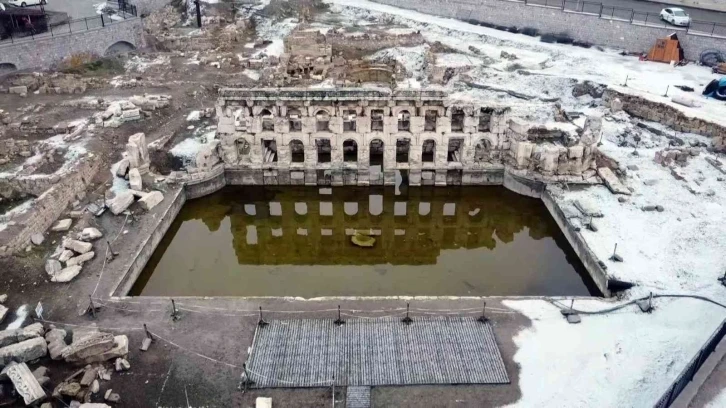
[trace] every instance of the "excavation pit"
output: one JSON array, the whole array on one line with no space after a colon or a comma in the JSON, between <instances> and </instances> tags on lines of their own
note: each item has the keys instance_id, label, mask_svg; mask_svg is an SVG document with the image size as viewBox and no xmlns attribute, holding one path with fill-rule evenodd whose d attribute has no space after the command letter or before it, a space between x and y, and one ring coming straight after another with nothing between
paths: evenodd
<instances>
[{"instance_id":1,"label":"excavation pit","mask_svg":"<svg viewBox=\"0 0 726 408\"><path fill-rule=\"evenodd\" d=\"M501 187L400 188L384 187L234 187L230 186L210 195L186 202L131 288L129 295L154 296L214 296L271 297L290 296L308 298L338 296L437 296L601 295L597 288L541 200L519 195ZM360 248L350 241L355 234L372 235L376 241L372 248Z\"/></svg>"}]
</instances>

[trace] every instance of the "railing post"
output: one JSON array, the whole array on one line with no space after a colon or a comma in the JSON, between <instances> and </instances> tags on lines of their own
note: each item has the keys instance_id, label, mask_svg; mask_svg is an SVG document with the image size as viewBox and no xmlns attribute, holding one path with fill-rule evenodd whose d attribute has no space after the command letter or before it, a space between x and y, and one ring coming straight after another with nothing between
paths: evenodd
<instances>
[{"instance_id":1,"label":"railing post","mask_svg":"<svg viewBox=\"0 0 726 408\"><path fill-rule=\"evenodd\" d=\"M634 13L635 13L634 9L631 10L631 14L630 23L632 24L634 20Z\"/></svg>"},{"instance_id":2,"label":"railing post","mask_svg":"<svg viewBox=\"0 0 726 408\"><path fill-rule=\"evenodd\" d=\"M72 26L71 21L70 19L68 23L69 27L69 33L72 33Z\"/></svg>"},{"instance_id":3,"label":"railing post","mask_svg":"<svg viewBox=\"0 0 726 408\"><path fill-rule=\"evenodd\" d=\"M103 19L103 14L101 14L101 19L102 27L105 27L104 18Z\"/></svg>"},{"instance_id":4,"label":"railing post","mask_svg":"<svg viewBox=\"0 0 726 408\"><path fill-rule=\"evenodd\" d=\"M602 17L603 5L604 4L600 3L600 10L599 15L600 19Z\"/></svg>"},{"instance_id":5,"label":"railing post","mask_svg":"<svg viewBox=\"0 0 726 408\"><path fill-rule=\"evenodd\" d=\"M713 23L713 26L711 36L713 36L715 31L715 27L716 23ZM690 30L690 26L689 24L689 28Z\"/></svg>"},{"instance_id":6,"label":"railing post","mask_svg":"<svg viewBox=\"0 0 726 408\"><path fill-rule=\"evenodd\" d=\"M89 30L87 18L84 18L85 26L86 24L86 29Z\"/></svg>"}]
</instances>

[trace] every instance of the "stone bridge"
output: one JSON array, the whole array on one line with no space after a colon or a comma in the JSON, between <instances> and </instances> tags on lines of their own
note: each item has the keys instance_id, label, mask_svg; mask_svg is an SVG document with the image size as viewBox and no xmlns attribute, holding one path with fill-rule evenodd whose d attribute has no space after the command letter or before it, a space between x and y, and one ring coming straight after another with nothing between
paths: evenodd
<instances>
[{"instance_id":1,"label":"stone bridge","mask_svg":"<svg viewBox=\"0 0 726 408\"><path fill-rule=\"evenodd\" d=\"M52 36L48 34L42 38L30 39L26 37L14 43L7 41L0 43L0 75L16 70L39 68L48 68L55 64L72 55L86 53L102 56L115 54L133 50L141 46L142 36L142 21L139 17L107 24L103 27L99 27L72 33L56 34Z\"/></svg>"}]
</instances>

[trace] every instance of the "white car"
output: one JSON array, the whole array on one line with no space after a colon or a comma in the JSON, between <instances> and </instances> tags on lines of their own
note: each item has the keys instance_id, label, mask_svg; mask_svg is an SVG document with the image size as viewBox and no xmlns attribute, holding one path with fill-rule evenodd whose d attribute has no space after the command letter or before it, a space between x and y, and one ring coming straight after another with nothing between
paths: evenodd
<instances>
[{"instance_id":1,"label":"white car","mask_svg":"<svg viewBox=\"0 0 726 408\"><path fill-rule=\"evenodd\" d=\"M664 8L660 13L660 19L666 21L674 25L681 26L689 26L691 21L689 16L688 16L683 9L677 8Z\"/></svg>"},{"instance_id":2,"label":"white car","mask_svg":"<svg viewBox=\"0 0 726 408\"><path fill-rule=\"evenodd\" d=\"M7 3L11 4L11 5L19 7L23 7L35 5L44 5L48 2L45 0L8 0Z\"/></svg>"}]
</instances>

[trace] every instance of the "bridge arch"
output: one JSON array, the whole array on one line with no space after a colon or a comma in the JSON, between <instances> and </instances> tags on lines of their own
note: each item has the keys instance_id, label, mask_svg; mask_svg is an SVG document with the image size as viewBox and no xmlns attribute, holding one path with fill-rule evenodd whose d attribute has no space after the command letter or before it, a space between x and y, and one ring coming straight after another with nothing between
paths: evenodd
<instances>
[{"instance_id":1,"label":"bridge arch","mask_svg":"<svg viewBox=\"0 0 726 408\"><path fill-rule=\"evenodd\" d=\"M136 46L130 42L126 41L117 41L107 48L104 53L104 56L113 56L127 53L136 50Z\"/></svg>"},{"instance_id":2,"label":"bridge arch","mask_svg":"<svg viewBox=\"0 0 726 408\"><path fill-rule=\"evenodd\" d=\"M15 64L11 63L0 63L0 75L8 74L17 70L17 66Z\"/></svg>"}]
</instances>

